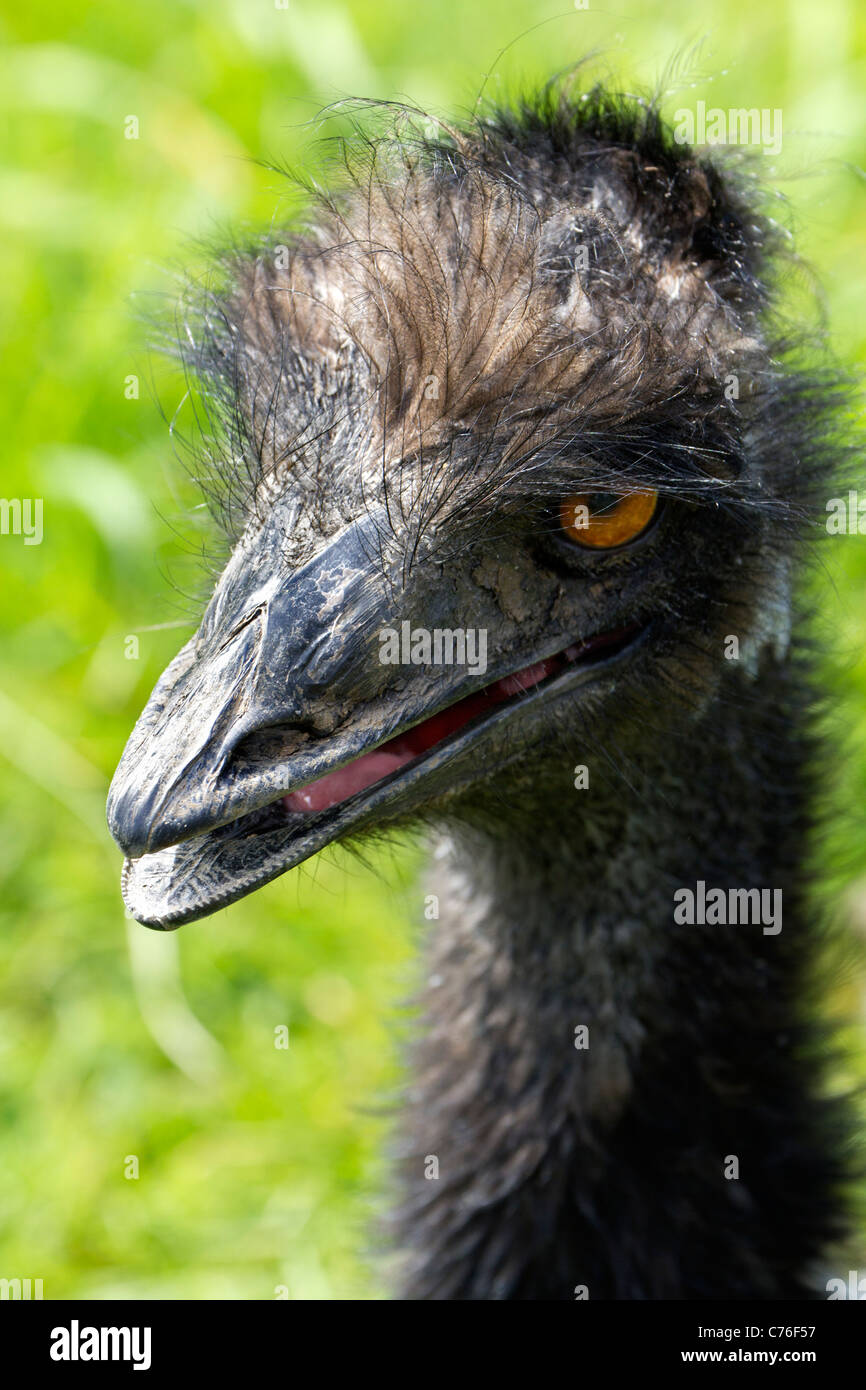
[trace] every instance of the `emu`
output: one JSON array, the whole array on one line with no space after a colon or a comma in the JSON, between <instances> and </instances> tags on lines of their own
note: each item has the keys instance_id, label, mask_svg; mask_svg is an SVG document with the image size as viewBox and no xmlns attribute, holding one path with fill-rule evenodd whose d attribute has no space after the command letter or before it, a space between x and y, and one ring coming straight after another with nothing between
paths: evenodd
<instances>
[{"instance_id":1,"label":"emu","mask_svg":"<svg viewBox=\"0 0 866 1390\"><path fill-rule=\"evenodd\" d=\"M187 302L183 356L219 429L220 512L233 546L197 633L165 670L130 739L109 793L108 822L124 853L123 898L138 921L163 930L206 916L292 868L330 842L425 826L435 846L423 997L397 1144L392 1242L402 1253L397 1296L410 1299L778 1299L810 1296L820 1255L847 1228L849 1102L826 1096L827 1039L814 1021L822 922L806 891L821 791L813 666L799 586L838 456L845 381L792 340L777 307L789 252L748 168L677 142L654 103L554 81L539 93L431 136L413 125L346 143L336 193L314 192L305 224L224 256L221 281ZM383 632L484 632L487 668L381 658ZM755 914L710 915L711 889L725 902L776 903L771 931ZM703 918L677 909L700 890Z\"/></svg>"}]
</instances>

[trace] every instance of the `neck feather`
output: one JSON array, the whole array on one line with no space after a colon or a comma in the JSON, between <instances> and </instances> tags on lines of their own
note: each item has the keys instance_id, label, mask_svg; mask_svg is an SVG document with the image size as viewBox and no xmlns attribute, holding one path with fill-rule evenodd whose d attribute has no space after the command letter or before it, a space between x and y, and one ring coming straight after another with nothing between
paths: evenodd
<instances>
[{"instance_id":1,"label":"neck feather","mask_svg":"<svg viewBox=\"0 0 866 1390\"><path fill-rule=\"evenodd\" d=\"M832 1118L819 1098L820 1064L804 1014L812 953L802 880L810 751L801 718L792 708L785 669L764 674L760 704L745 677L737 677L661 765L591 779L587 789L564 788L562 798L503 834L452 826L435 854L433 883L440 909L428 943L423 1032L416 1046L400 1157L405 1199L397 1219L401 1242L408 1247L404 1292L409 1298L804 1297L809 1264L836 1229L837 1164L829 1158ZM781 891L782 921L676 921L676 892L728 890L767 889Z\"/></svg>"}]
</instances>

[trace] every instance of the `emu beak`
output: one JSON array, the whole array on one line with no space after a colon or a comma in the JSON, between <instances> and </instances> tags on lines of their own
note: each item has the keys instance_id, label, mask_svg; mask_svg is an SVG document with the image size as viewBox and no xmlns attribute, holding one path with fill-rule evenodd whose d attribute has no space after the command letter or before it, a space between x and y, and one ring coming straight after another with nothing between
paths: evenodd
<instances>
[{"instance_id":1,"label":"emu beak","mask_svg":"<svg viewBox=\"0 0 866 1390\"><path fill-rule=\"evenodd\" d=\"M208 914L291 868L332 840L375 817L383 796L373 793L332 808L337 770L350 763L349 786L360 788L410 759L379 751L395 731L413 725L430 712L432 701L455 698L438 678L416 679L407 693L405 672L380 664L377 632L394 617L380 541L381 517L368 514L328 542L302 567L288 573L280 562L288 518L278 507L256 537L239 542L220 580L200 628L165 671L131 735L110 787L107 810L109 829L127 857L122 876L123 897L134 918L162 929ZM451 606L441 591L422 595L426 620ZM298 791L331 774L331 791L315 798ZM449 683L465 686L467 672L457 670Z\"/></svg>"},{"instance_id":2,"label":"emu beak","mask_svg":"<svg viewBox=\"0 0 866 1390\"><path fill-rule=\"evenodd\" d=\"M382 665L380 633L416 612L428 629L453 629L456 617L476 631L499 631L503 617L490 594L466 581L468 575L419 565L409 593L391 583L380 543L384 519L369 513L330 540L305 564L291 572L280 563L288 519L278 506L255 536L238 542L197 633L165 670L131 736L110 788L107 812L111 832L127 856L122 877L123 896L131 914L144 924L165 929L207 915L292 868L328 843L374 824L401 819L430 800L454 792L450 763L509 714L509 705L531 703L550 683L575 682L633 641L633 626L581 641L540 628L525 635L494 679L483 670L451 665L436 669ZM464 776L473 779L473 759Z\"/></svg>"},{"instance_id":3,"label":"emu beak","mask_svg":"<svg viewBox=\"0 0 866 1390\"><path fill-rule=\"evenodd\" d=\"M111 784L107 809L109 829L127 857L123 873L123 896L134 917L151 926L174 926L217 909L307 857L339 832L321 826L322 818L290 814L281 799L388 738L394 718L412 718L415 708L379 699L388 670L377 663L375 632L383 620L387 590L379 549L376 517L366 516L326 544L306 565L287 576L279 565L287 517L277 509L255 540L242 539L231 556L198 632L163 673L133 731ZM357 715L349 729L334 734L343 712Z\"/></svg>"}]
</instances>

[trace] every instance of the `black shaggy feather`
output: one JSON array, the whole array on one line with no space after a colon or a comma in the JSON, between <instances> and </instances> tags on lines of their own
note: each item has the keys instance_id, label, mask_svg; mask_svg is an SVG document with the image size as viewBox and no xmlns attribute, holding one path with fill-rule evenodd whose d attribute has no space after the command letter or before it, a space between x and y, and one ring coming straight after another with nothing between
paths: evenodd
<instances>
[{"instance_id":1,"label":"black shaggy feather","mask_svg":"<svg viewBox=\"0 0 866 1390\"><path fill-rule=\"evenodd\" d=\"M825 1098L826 1039L813 1024L823 929L807 896L804 862L820 797L811 663L795 594L845 445L846 381L785 326L778 307L790 255L785 234L764 212L751 168L677 145L654 105L557 83L532 99L429 138L412 112L402 112L392 135L340 145L341 186L333 197L316 193L305 229L227 255L217 289L189 293L182 351L201 392L210 481L229 538L256 528L279 499L292 498L298 519L282 558L288 572L375 500L385 503L380 559L398 596L428 562L441 582L496 595L503 642L551 622L561 593L582 585L590 619L622 614L651 624L651 639L611 692L555 702L502 737L485 768L438 787L424 816L442 830L434 887L441 913L432 930L398 1162L402 1195L393 1237L406 1256L400 1291L408 1298L572 1299L583 1285L591 1298L807 1297L821 1253L845 1230L851 1124L845 1103ZM576 492L656 488L665 504L646 545L601 558L565 546L558 533L557 502ZM785 921L778 936L752 926L677 926L674 892L702 880L713 887L782 889ZM590 767L590 790L574 790L574 765ZM724 656L729 635L739 637L740 660ZM589 1049L573 1046L580 1026L589 1027ZM457 616L471 627L472 601Z\"/></svg>"}]
</instances>

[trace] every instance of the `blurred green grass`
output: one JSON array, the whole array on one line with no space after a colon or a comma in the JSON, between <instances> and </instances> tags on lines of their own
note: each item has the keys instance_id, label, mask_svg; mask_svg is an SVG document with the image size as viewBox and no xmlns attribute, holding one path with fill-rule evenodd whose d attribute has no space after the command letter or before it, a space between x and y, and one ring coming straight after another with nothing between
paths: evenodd
<instances>
[{"instance_id":1,"label":"blurred green grass","mask_svg":"<svg viewBox=\"0 0 866 1390\"><path fill-rule=\"evenodd\" d=\"M799 245L822 277L839 352L853 364L866 362L863 262L866 12L852 0L724 1L706 20L686 0L659 0L576 9L524 0L442 0L410 6L391 0L186 1L37 3L0 12L0 320L4 496L44 497L46 538L40 547L0 538L0 805L0 971L0 1276L43 1278L46 1297L271 1298L280 1284L295 1298L376 1297L365 1222L382 1186L383 1119L369 1110L395 1086L394 1005L409 989L411 933L424 908L412 851L376 856L375 873L330 858L175 936L160 937L125 921L117 889L119 861L102 822L106 785L133 721L162 667L189 631L190 605L177 591L192 585L190 495L148 382L171 414L183 391L161 363L149 363L131 295L171 290L165 267L187 260L189 239L270 222L286 195L279 179L253 160L303 161L316 133L305 125L323 104L345 95L409 98L438 114L471 109L483 75L513 39L487 84L494 97L515 81L539 79L596 47L626 84L650 85L674 53L709 30L701 79L681 100L784 109L786 151L772 174L789 197ZM852 923L866 932L866 839L859 810L866 801L866 545L847 538L828 550L819 624L837 652L827 675L843 736L832 772L843 811L825 870ZM851 1013L864 1008L852 986L837 1001ZM127 116L138 116L139 139L123 138ZM139 636L139 659L125 659L127 636ZM131 373L141 378L138 400L124 394ZM129 1154L139 1158L139 1179L124 1177ZM274 1047L279 1026L289 1026L290 1048Z\"/></svg>"}]
</instances>

